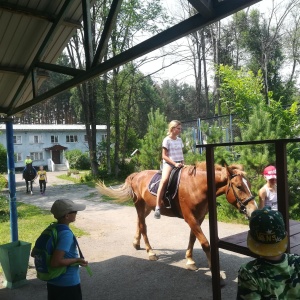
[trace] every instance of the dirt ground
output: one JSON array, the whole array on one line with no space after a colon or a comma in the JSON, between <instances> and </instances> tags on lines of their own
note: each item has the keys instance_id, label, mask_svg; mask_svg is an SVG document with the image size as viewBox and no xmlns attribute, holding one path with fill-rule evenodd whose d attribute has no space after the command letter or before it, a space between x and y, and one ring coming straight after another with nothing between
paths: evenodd
<instances>
[{"instance_id":1,"label":"dirt ground","mask_svg":"<svg viewBox=\"0 0 300 300\"><path fill-rule=\"evenodd\" d=\"M20 174L16 174L17 190L17 200L48 209L57 198L68 198L74 201L86 204L86 210L77 214L76 226L86 231L88 235L79 238L79 243L84 256L89 262L93 274L91 278L83 267L81 271L81 281L84 300L118 300L141 299L145 300L160 299L203 299L208 300L213 298L212 293L211 276L204 253L198 241L195 245L194 258L199 268L197 271L188 271L185 267L185 250L188 244L189 227L182 219L163 217L159 220L154 219L152 213L147 219L149 241L159 258L159 261L149 261L142 240L141 245L142 249L138 251L134 249L132 245L136 222L136 212L134 207L128 207L101 202L101 197L95 188L91 188L84 185L75 185L71 182L59 179L55 176L65 172L48 172L48 184L45 196L39 195L37 183L34 187L34 195L25 194L25 184L22 180ZM36 278L32 259L30 258L26 285L15 289L5 288L0 284L0 300L47 300L45 283ZM226 276L226 284L222 291L222 299L229 300L235 299L236 293L236 280L238 269L241 264L251 260L251 258L224 250L220 250L220 261L222 273ZM248 230L247 226L219 223L219 236L222 237ZM205 220L202 227L207 237L209 237L208 220ZM3 282L3 276L0 275L0 282ZM42 231L43 227L36 230Z\"/></svg>"}]
</instances>

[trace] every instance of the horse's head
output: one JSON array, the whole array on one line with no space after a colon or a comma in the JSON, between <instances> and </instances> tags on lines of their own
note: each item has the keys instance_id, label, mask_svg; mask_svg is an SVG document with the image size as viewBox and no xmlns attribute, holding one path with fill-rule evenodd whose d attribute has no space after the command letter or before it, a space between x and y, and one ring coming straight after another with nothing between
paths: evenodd
<instances>
[{"instance_id":1,"label":"horse's head","mask_svg":"<svg viewBox=\"0 0 300 300\"><path fill-rule=\"evenodd\" d=\"M237 208L240 212L244 214L249 218L254 210L258 208L256 203L255 198L252 194L250 188L251 186L249 182L245 177L245 173L240 165L233 165L231 166L226 166L227 176L227 183L226 198L228 202Z\"/></svg>"}]
</instances>

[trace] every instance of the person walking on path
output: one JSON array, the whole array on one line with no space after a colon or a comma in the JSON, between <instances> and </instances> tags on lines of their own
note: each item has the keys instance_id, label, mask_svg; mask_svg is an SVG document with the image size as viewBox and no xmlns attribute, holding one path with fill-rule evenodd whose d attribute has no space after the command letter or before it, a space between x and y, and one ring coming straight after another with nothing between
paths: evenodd
<instances>
[{"instance_id":1,"label":"person walking on path","mask_svg":"<svg viewBox=\"0 0 300 300\"><path fill-rule=\"evenodd\" d=\"M47 283L48 300L82 300L82 294L80 281L79 266L87 266L88 262L79 256L75 238L73 233L69 227L70 223L75 222L77 212L82 211L87 207L82 204L78 204L68 199L58 199L53 204L51 208L51 212L57 220L58 225L59 224L65 225L67 230L58 231L58 239L57 244L52 256L51 263L51 267L58 267L67 266L66 272L58 277L50 280Z\"/></svg>"},{"instance_id":2,"label":"person walking on path","mask_svg":"<svg viewBox=\"0 0 300 300\"><path fill-rule=\"evenodd\" d=\"M249 250L260 257L241 266L238 273L238 281L237 300L281 299L293 300L300 299L300 255L285 253L288 243L288 238L283 218L280 212L272 210L270 207L265 207L261 210L257 210L252 213L249 224L250 229L248 232L247 243Z\"/></svg>"},{"instance_id":3,"label":"person walking on path","mask_svg":"<svg viewBox=\"0 0 300 300\"><path fill-rule=\"evenodd\" d=\"M32 163L33 162L30 156L31 155L27 155L25 161L24 160L25 166L26 168L26 165Z\"/></svg>"},{"instance_id":4,"label":"person walking on path","mask_svg":"<svg viewBox=\"0 0 300 300\"><path fill-rule=\"evenodd\" d=\"M23 174L22 172L23 176L22 174L22 179L24 179L24 173L26 169L27 165L34 163L33 162L30 155L27 155L25 160L24 161L25 166L23 170Z\"/></svg>"},{"instance_id":5,"label":"person walking on path","mask_svg":"<svg viewBox=\"0 0 300 300\"><path fill-rule=\"evenodd\" d=\"M40 165L39 170L37 173L39 177L39 184L40 188L40 192L43 196L45 193L47 180L47 176L46 172L43 168L43 166L41 166Z\"/></svg>"},{"instance_id":6,"label":"person walking on path","mask_svg":"<svg viewBox=\"0 0 300 300\"><path fill-rule=\"evenodd\" d=\"M259 191L259 209L261 209L266 206L270 206L272 210L276 210L278 209L277 202L277 182L276 169L274 166L270 165L264 169L263 174L267 182L266 183Z\"/></svg>"},{"instance_id":7,"label":"person walking on path","mask_svg":"<svg viewBox=\"0 0 300 300\"><path fill-rule=\"evenodd\" d=\"M182 129L181 122L177 120L174 120L169 123L167 136L163 139L162 146L162 154L163 164L161 181L160 182L157 193L156 206L154 216L154 218L159 219L161 218L160 210L160 206L162 202L166 186L172 169L175 167L179 168L184 166L183 148L184 146L182 141L179 135Z\"/></svg>"}]
</instances>

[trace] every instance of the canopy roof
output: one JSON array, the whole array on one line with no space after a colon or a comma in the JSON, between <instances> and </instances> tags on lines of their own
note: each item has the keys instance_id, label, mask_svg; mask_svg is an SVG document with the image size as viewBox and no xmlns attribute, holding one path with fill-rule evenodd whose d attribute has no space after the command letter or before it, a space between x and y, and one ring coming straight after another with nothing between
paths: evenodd
<instances>
[{"instance_id":1,"label":"canopy roof","mask_svg":"<svg viewBox=\"0 0 300 300\"><path fill-rule=\"evenodd\" d=\"M204 27L261 0L187 0L199 13L135 46L104 62L102 60L113 27L121 7L122 0L113 0L111 7L95 56L86 55L86 71L59 66L55 64L60 55L77 28L83 26L85 35L85 45L86 53L89 53L90 41L89 37L91 32L89 10L94 1L84 0L8 0L0 2L0 115L5 118L16 114L31 106L51 97L89 79L105 73L120 65L149 53L194 31ZM71 79L41 94L37 90L48 75L47 71L53 71L65 74L72 75Z\"/></svg>"}]
</instances>

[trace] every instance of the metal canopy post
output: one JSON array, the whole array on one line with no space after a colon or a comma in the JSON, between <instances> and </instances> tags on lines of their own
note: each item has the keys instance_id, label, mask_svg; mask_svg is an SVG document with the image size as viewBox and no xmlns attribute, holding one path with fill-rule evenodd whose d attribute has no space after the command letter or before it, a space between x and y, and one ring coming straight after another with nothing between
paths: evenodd
<instances>
[{"instance_id":1,"label":"metal canopy post","mask_svg":"<svg viewBox=\"0 0 300 300\"><path fill-rule=\"evenodd\" d=\"M15 173L14 154L13 131L13 123L12 119L8 119L6 122L6 130L7 152L7 156L8 178L9 193L10 215L10 223L11 237L11 241L13 242L18 240L18 223L17 216L16 193L16 188Z\"/></svg>"}]
</instances>

